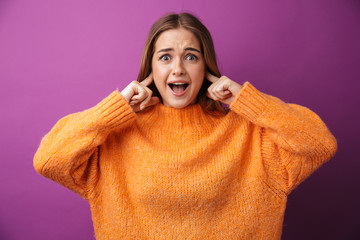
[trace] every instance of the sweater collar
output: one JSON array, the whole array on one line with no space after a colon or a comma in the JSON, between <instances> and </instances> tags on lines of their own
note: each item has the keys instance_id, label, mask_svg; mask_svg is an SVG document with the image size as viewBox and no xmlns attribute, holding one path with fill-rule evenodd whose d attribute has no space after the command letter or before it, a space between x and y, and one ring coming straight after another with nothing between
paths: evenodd
<instances>
[{"instance_id":1,"label":"sweater collar","mask_svg":"<svg viewBox=\"0 0 360 240\"><path fill-rule=\"evenodd\" d=\"M184 129L195 132L204 131L210 131L214 127L214 123L218 118L210 115L204 112L201 106L197 104L190 105L184 108L179 109L165 106L160 103L138 114L139 118L138 117L139 123L152 129L159 128L168 131L178 131Z\"/></svg>"}]
</instances>

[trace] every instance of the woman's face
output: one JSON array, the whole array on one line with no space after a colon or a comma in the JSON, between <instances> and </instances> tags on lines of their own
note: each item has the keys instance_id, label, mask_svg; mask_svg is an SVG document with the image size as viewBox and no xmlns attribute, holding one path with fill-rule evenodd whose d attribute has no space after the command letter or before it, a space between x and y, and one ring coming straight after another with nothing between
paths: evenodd
<instances>
[{"instance_id":1,"label":"woman's face","mask_svg":"<svg viewBox=\"0 0 360 240\"><path fill-rule=\"evenodd\" d=\"M161 96L165 106L176 108L183 108L196 102L197 96L204 80L205 72L205 66L199 42L193 33L183 28L166 30L165 32L161 33L156 42L154 48L154 54L152 60L152 71L155 84Z\"/></svg>"}]
</instances>

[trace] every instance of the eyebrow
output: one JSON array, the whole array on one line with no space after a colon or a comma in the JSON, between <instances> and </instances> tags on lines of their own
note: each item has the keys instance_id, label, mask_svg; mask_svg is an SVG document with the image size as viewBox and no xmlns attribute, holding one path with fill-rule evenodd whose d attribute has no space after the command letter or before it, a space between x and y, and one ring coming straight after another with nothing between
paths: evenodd
<instances>
[{"instance_id":1,"label":"eyebrow","mask_svg":"<svg viewBox=\"0 0 360 240\"><path fill-rule=\"evenodd\" d=\"M158 51L157 52L157 53L164 52L174 51L174 49L172 48L164 48L166 49L162 49ZM200 53L201 53L198 49L190 47L185 48L185 51L194 51Z\"/></svg>"}]
</instances>

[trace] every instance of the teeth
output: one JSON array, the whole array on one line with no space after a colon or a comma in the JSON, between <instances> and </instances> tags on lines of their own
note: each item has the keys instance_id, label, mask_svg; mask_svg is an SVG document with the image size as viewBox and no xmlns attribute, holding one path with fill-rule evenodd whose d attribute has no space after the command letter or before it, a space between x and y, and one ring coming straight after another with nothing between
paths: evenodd
<instances>
[{"instance_id":1,"label":"teeth","mask_svg":"<svg viewBox=\"0 0 360 240\"><path fill-rule=\"evenodd\" d=\"M173 83L171 84L178 85L185 85L185 83L181 83L175 82L177 83Z\"/></svg>"}]
</instances>

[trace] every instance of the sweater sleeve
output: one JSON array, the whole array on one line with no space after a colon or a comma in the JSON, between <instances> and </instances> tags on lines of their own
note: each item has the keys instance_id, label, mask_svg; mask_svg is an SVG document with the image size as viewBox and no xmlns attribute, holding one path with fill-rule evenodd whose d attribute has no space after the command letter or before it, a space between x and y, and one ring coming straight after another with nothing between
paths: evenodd
<instances>
[{"instance_id":1,"label":"sweater sleeve","mask_svg":"<svg viewBox=\"0 0 360 240\"><path fill-rule=\"evenodd\" d=\"M135 118L135 114L127 103L118 91L114 91L108 96L95 106L82 112L71 114L59 120L46 136L42 140L33 160L34 167L38 173L57 182L82 196L83 198L88 199L90 194L97 182L99 174L98 163L98 148L106 139L109 133L125 126Z\"/></svg>"},{"instance_id":2,"label":"sweater sleeve","mask_svg":"<svg viewBox=\"0 0 360 240\"><path fill-rule=\"evenodd\" d=\"M288 104L275 97L260 92L247 81L229 108L254 124L260 127L261 143L261 153L263 165L269 180L269 184L287 195L297 186L324 163L334 156L337 150L337 141L320 118L313 112L307 108L294 104Z\"/></svg>"}]
</instances>

